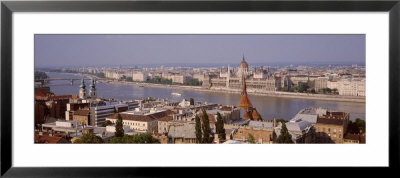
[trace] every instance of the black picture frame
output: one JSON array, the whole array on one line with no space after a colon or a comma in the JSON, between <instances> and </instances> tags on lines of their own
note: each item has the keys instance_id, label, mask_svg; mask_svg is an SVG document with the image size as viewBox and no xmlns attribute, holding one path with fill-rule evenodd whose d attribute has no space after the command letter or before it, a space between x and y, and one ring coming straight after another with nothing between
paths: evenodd
<instances>
[{"instance_id":1,"label":"black picture frame","mask_svg":"<svg viewBox=\"0 0 400 178\"><path fill-rule=\"evenodd\" d=\"M165 176L178 171L174 170L164 170L167 168L125 168L121 167L115 168L97 168L93 167L87 168L21 168L12 166L12 63L12 24L13 12L101 12L152 11L171 12L196 11L207 12L224 11L228 12L241 11L257 12L268 11L285 11L308 12L312 11L349 12L389 12L389 109L389 168L392 170L399 167L399 141L400 129L398 118L400 118L399 110L400 92L400 45L400 5L399 0L373 0L355 1L351 0L339 1L316 0L312 1L289 1L291 0L271 1L266 0L264 1L1 1L1 8L1 116L1 175L7 177L108 177L149 176ZM195 174L202 173L202 171L194 170ZM336 174L332 170L329 174ZM226 169L218 169L218 171L223 171ZM242 169L236 169L237 172ZM260 171L258 169L251 171Z\"/></svg>"}]
</instances>

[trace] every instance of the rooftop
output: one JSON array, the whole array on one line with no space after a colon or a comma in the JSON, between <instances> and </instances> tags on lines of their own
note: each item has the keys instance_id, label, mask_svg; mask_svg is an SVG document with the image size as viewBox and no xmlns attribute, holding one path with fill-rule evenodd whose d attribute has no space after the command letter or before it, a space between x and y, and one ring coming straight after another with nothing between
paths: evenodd
<instances>
[{"instance_id":1,"label":"rooftop","mask_svg":"<svg viewBox=\"0 0 400 178\"><path fill-rule=\"evenodd\" d=\"M34 142L37 143L47 143L51 144L58 143L66 143L69 142L65 139L61 137L51 136L47 136L35 135Z\"/></svg>"},{"instance_id":2,"label":"rooftop","mask_svg":"<svg viewBox=\"0 0 400 178\"><path fill-rule=\"evenodd\" d=\"M272 122L258 121L254 121L250 120L248 125L249 127L262 128L272 128L273 123Z\"/></svg>"},{"instance_id":3,"label":"rooftop","mask_svg":"<svg viewBox=\"0 0 400 178\"><path fill-rule=\"evenodd\" d=\"M186 123L182 125L171 125L168 132L168 137L177 138L192 138L190 139L196 138L195 131L194 133L195 128L195 124L191 123Z\"/></svg>"},{"instance_id":4,"label":"rooftop","mask_svg":"<svg viewBox=\"0 0 400 178\"><path fill-rule=\"evenodd\" d=\"M156 120L161 119L165 117L169 116L173 114L173 112L169 110L165 110L165 111L154 113L149 114L145 115L140 115L124 113L120 113L120 117L121 116L123 120L128 120L139 121L150 122ZM107 117L108 118L113 119L117 119L118 117L118 113L116 113L112 115Z\"/></svg>"},{"instance_id":5,"label":"rooftop","mask_svg":"<svg viewBox=\"0 0 400 178\"><path fill-rule=\"evenodd\" d=\"M317 119L317 123L320 124L338 125L343 125L344 123L344 119L331 118L327 118L319 117Z\"/></svg>"}]
</instances>

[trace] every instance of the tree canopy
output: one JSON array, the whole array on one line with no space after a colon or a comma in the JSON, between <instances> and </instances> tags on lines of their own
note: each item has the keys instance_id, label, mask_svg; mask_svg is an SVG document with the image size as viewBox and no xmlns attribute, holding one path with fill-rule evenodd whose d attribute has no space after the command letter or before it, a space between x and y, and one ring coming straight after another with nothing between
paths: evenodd
<instances>
[{"instance_id":1,"label":"tree canopy","mask_svg":"<svg viewBox=\"0 0 400 178\"><path fill-rule=\"evenodd\" d=\"M253 144L256 143L255 140L254 136L250 133L248 135L248 140L247 138L248 142L249 143Z\"/></svg>"},{"instance_id":2,"label":"tree canopy","mask_svg":"<svg viewBox=\"0 0 400 178\"><path fill-rule=\"evenodd\" d=\"M46 73L41 71L35 71L34 74L34 79L37 80L47 79L48 77Z\"/></svg>"},{"instance_id":3,"label":"tree canopy","mask_svg":"<svg viewBox=\"0 0 400 178\"><path fill-rule=\"evenodd\" d=\"M102 125L102 127L104 127L109 126L114 124L109 120L106 120Z\"/></svg>"},{"instance_id":4,"label":"tree canopy","mask_svg":"<svg viewBox=\"0 0 400 178\"><path fill-rule=\"evenodd\" d=\"M115 137L123 137L124 135L123 123L122 118L120 114L118 114L117 119L116 125L115 127L116 131L115 133Z\"/></svg>"},{"instance_id":5,"label":"tree canopy","mask_svg":"<svg viewBox=\"0 0 400 178\"><path fill-rule=\"evenodd\" d=\"M197 143L202 143L202 130L201 123L200 119L198 115L196 115L195 118L195 129L196 139Z\"/></svg>"},{"instance_id":6,"label":"tree canopy","mask_svg":"<svg viewBox=\"0 0 400 178\"><path fill-rule=\"evenodd\" d=\"M224 123L221 115L218 111L217 113L217 121L215 126L216 128L216 133L217 133L220 140L224 140L226 139L226 135L224 127Z\"/></svg>"},{"instance_id":7,"label":"tree canopy","mask_svg":"<svg viewBox=\"0 0 400 178\"><path fill-rule=\"evenodd\" d=\"M153 77L151 80L146 81L149 83L165 84L172 84L172 79L168 79L162 78L158 76Z\"/></svg>"},{"instance_id":8,"label":"tree canopy","mask_svg":"<svg viewBox=\"0 0 400 178\"><path fill-rule=\"evenodd\" d=\"M141 134L133 135L126 135L126 134L122 137L115 137L111 138L109 142L108 143L144 143L160 143L160 141L159 140L155 138L151 135L147 133L139 133Z\"/></svg>"},{"instance_id":9,"label":"tree canopy","mask_svg":"<svg viewBox=\"0 0 400 178\"><path fill-rule=\"evenodd\" d=\"M203 109L202 112L202 123L203 139L203 143L211 143L212 141L211 136L210 138L211 132L209 121L208 115L205 109Z\"/></svg>"},{"instance_id":10,"label":"tree canopy","mask_svg":"<svg viewBox=\"0 0 400 178\"><path fill-rule=\"evenodd\" d=\"M282 126L279 137L277 138L276 143L293 143L292 138L289 132L288 131L288 130L285 123L283 122L282 121Z\"/></svg>"},{"instance_id":11,"label":"tree canopy","mask_svg":"<svg viewBox=\"0 0 400 178\"><path fill-rule=\"evenodd\" d=\"M365 134L365 121L359 118L357 118L354 122L350 120L347 127L347 132L350 133L356 134L357 133L364 132Z\"/></svg>"},{"instance_id":12,"label":"tree canopy","mask_svg":"<svg viewBox=\"0 0 400 178\"><path fill-rule=\"evenodd\" d=\"M101 137L97 136L92 133L88 133L90 134L82 134L84 135L80 138L74 141L74 143L103 143L103 141Z\"/></svg>"}]
</instances>

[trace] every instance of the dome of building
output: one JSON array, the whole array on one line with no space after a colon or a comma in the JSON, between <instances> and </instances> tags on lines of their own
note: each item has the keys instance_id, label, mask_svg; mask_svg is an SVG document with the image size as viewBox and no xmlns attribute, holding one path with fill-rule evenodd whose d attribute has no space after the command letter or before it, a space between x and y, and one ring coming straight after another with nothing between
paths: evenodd
<instances>
[{"instance_id":1,"label":"dome of building","mask_svg":"<svg viewBox=\"0 0 400 178\"><path fill-rule=\"evenodd\" d=\"M242 61L239 65L239 68L246 68L247 70L248 66L248 65L246 61L245 60L244 55Z\"/></svg>"}]
</instances>

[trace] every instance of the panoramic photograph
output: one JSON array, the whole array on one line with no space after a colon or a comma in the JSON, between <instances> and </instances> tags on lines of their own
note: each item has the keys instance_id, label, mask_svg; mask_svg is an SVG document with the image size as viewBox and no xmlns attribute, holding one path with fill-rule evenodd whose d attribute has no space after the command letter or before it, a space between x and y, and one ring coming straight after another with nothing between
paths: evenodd
<instances>
[{"instance_id":1,"label":"panoramic photograph","mask_svg":"<svg viewBox=\"0 0 400 178\"><path fill-rule=\"evenodd\" d=\"M366 144L366 39L364 34L122 34L35 34L34 39L34 144L230 144Z\"/></svg>"}]
</instances>

